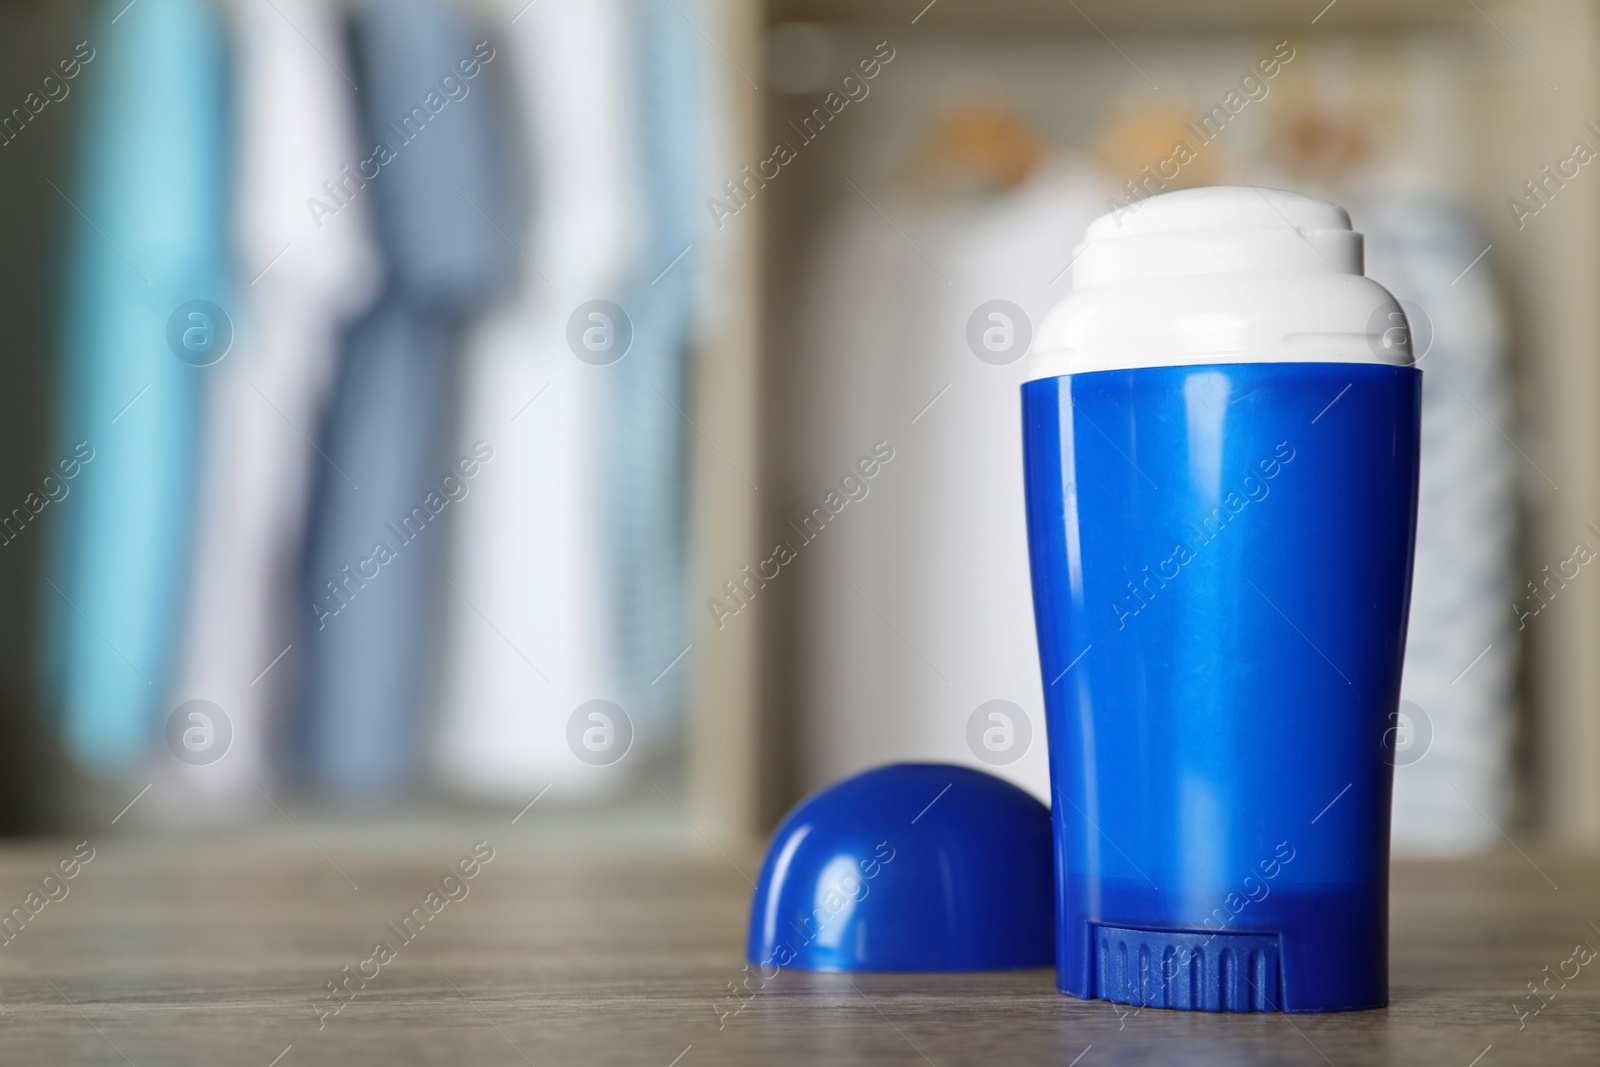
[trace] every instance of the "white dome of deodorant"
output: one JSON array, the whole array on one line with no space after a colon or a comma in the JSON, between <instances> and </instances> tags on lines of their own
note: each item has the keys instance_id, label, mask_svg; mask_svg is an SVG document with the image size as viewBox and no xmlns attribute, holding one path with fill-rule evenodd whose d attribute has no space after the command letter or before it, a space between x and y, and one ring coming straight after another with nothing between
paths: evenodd
<instances>
[{"instance_id":1,"label":"white dome of deodorant","mask_svg":"<svg viewBox=\"0 0 1600 1067\"><path fill-rule=\"evenodd\" d=\"M1410 365L1411 348L1400 305L1384 288L1363 276L1363 241L1343 207L1303 194L1249 187L1209 187L1163 194L1099 217L1075 251L1073 289L1042 321L1031 355L1033 378L1097 370L1220 362L1347 362Z\"/></svg>"}]
</instances>

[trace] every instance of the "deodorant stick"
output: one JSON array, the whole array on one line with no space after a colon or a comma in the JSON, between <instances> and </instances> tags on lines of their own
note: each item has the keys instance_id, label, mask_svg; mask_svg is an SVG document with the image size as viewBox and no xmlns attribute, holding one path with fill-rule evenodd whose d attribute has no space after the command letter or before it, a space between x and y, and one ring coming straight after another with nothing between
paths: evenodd
<instances>
[{"instance_id":1,"label":"deodorant stick","mask_svg":"<svg viewBox=\"0 0 1600 1067\"><path fill-rule=\"evenodd\" d=\"M1408 614L1417 500L1421 371L1414 367L1405 317L1394 297L1363 274L1362 238L1342 208L1317 198L1269 189L1216 187L1160 195L1095 220L1077 254L1073 289L1040 325L1023 394L1027 516L1035 611L1046 701L1057 881L1058 987L1066 994L1141 1006L1216 1011L1344 1012L1387 1003L1387 895L1393 734Z\"/></svg>"}]
</instances>

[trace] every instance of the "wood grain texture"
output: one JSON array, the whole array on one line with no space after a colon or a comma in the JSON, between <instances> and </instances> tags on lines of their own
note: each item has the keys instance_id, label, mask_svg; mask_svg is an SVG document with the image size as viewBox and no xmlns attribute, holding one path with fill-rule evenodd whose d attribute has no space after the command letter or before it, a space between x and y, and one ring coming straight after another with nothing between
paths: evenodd
<instances>
[{"instance_id":1,"label":"wood grain texture","mask_svg":"<svg viewBox=\"0 0 1600 1067\"><path fill-rule=\"evenodd\" d=\"M6 1064L274 1064L396 1063L693 1065L806 1063L1057 1064L1159 1063L1448 1064L1480 1067L1600 1063L1600 959L1586 967L1520 1029L1513 1005L1534 1006L1524 985L1556 970L1579 941L1599 945L1600 864L1514 854L1470 863L1409 863L1397 867L1392 914L1392 1007L1343 1017L1217 1016L1149 1010L1138 1013L1058 996L1049 971L956 975L779 975L728 1018L728 984L742 979L744 930L755 856L687 855L663 846L646 856L544 842L498 821L499 829L375 840L320 831L179 840L130 837L94 841L95 857L0 950L0 1057ZM388 927L424 898L477 838L489 838L496 856L406 944ZM0 852L0 905L21 904L75 841L9 845ZM379 939L399 945L396 954L338 1015L318 1021L326 983L368 958Z\"/></svg>"}]
</instances>

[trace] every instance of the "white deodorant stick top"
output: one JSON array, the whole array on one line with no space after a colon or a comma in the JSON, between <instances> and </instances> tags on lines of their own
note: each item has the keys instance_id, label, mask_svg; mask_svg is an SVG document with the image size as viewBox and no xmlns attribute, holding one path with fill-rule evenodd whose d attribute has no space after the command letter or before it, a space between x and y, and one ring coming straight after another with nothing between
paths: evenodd
<instances>
[{"instance_id":1,"label":"white deodorant stick top","mask_svg":"<svg viewBox=\"0 0 1600 1067\"><path fill-rule=\"evenodd\" d=\"M1407 324L1397 300L1363 273L1363 242L1343 208L1322 199L1285 191L1247 186L1201 188L1162 194L1118 208L1091 223L1073 261L1073 289L1042 321L1031 355L1030 378L1129 368L1263 362L1344 362L1407 365L1413 363Z\"/></svg>"}]
</instances>

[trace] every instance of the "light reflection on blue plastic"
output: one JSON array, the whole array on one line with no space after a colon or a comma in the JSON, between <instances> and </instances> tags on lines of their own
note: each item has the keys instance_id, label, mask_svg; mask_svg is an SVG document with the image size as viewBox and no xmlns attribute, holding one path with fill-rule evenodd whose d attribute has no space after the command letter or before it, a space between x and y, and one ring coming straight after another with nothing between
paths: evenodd
<instances>
[{"instance_id":1,"label":"light reflection on blue plastic","mask_svg":"<svg viewBox=\"0 0 1600 1067\"><path fill-rule=\"evenodd\" d=\"M816 943L823 948L838 949L853 915L860 897L854 895L864 889L870 893L870 887L863 886L857 870L858 858L848 854L841 854L828 861L823 867L818 879L813 904L813 911L832 909L834 900L842 896L843 902L831 914L829 922L817 931Z\"/></svg>"},{"instance_id":2,"label":"light reflection on blue plastic","mask_svg":"<svg viewBox=\"0 0 1600 1067\"><path fill-rule=\"evenodd\" d=\"M772 862L771 880L779 884L785 884L795 854L812 828L808 822L794 828L783 841L783 845ZM763 916L762 939L764 943L775 944L778 938L778 909L780 898L776 893L767 898L762 912Z\"/></svg>"}]
</instances>

